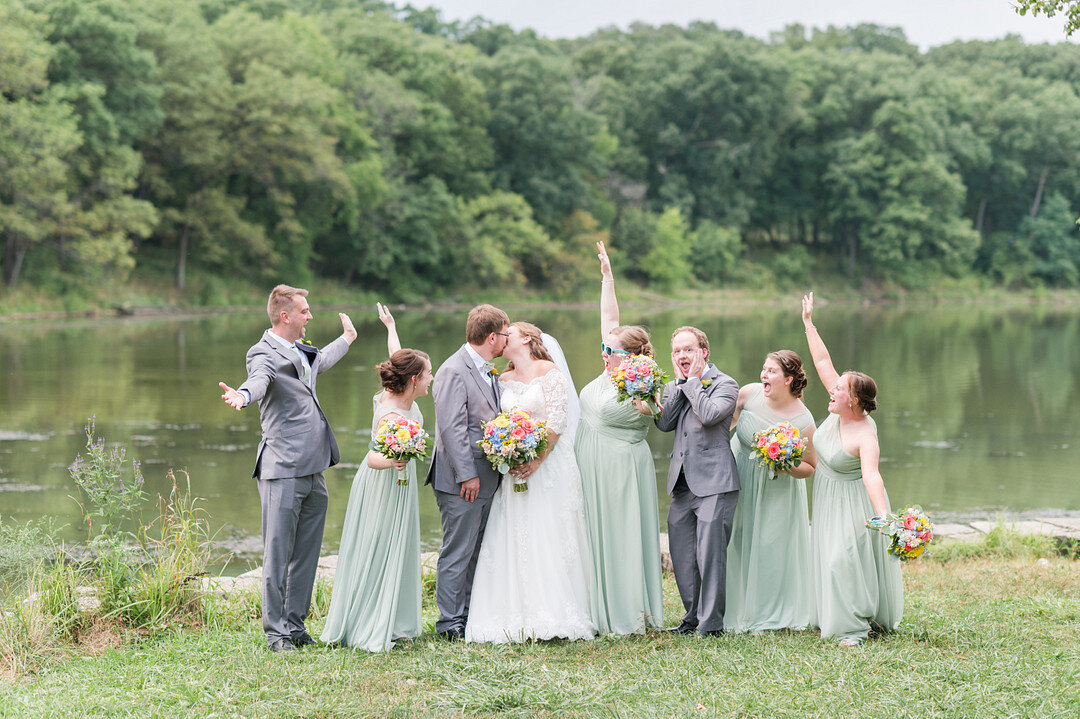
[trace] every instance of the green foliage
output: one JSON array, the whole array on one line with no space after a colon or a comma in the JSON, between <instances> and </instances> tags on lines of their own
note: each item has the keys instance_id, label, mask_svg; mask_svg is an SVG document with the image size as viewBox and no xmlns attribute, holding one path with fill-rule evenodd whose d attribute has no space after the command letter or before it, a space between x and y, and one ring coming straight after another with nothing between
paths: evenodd
<instances>
[{"instance_id":1,"label":"green foliage","mask_svg":"<svg viewBox=\"0 0 1080 719\"><path fill-rule=\"evenodd\" d=\"M84 499L80 503L89 532L93 530L94 518L100 519L98 534L93 536L116 535L123 520L127 519L145 500L140 462L132 460L132 470L130 480L124 470L127 449L119 444L107 450L104 438L95 437L95 420L91 416L84 428L86 436L86 456L78 455L68 469L76 485L80 489Z\"/></svg>"},{"instance_id":2,"label":"green foliage","mask_svg":"<svg viewBox=\"0 0 1080 719\"><path fill-rule=\"evenodd\" d=\"M1070 36L1080 28L1080 3L1075 0L1018 0L1014 7L1018 14L1025 15L1030 12L1035 17L1042 15L1049 17L1054 17L1059 13L1065 16L1066 20L1064 29L1066 36Z\"/></svg>"},{"instance_id":3,"label":"green foliage","mask_svg":"<svg viewBox=\"0 0 1080 719\"><path fill-rule=\"evenodd\" d=\"M79 605L79 588L86 585L86 577L79 569L66 563L63 557L59 557L43 571L31 602L40 604L41 611L49 617L53 628L59 636L73 637L86 622Z\"/></svg>"},{"instance_id":4,"label":"green foliage","mask_svg":"<svg viewBox=\"0 0 1080 719\"><path fill-rule=\"evenodd\" d=\"M1047 198L1034 218L1026 218L1021 224L1018 231L1018 240L1027 246L1027 252L1032 259L1031 268L1033 274L1048 284L1059 286L1076 286L1080 281L1080 233L1077 229L1076 219L1077 213L1071 209L1069 201L1058 192Z\"/></svg>"},{"instance_id":5,"label":"green foliage","mask_svg":"<svg viewBox=\"0 0 1080 719\"><path fill-rule=\"evenodd\" d=\"M612 260L614 268L632 278L646 283L650 277L647 259L654 244L657 231L658 217L646 209L639 207L631 207L623 210L612 227Z\"/></svg>"},{"instance_id":6,"label":"green foliage","mask_svg":"<svg viewBox=\"0 0 1080 719\"><path fill-rule=\"evenodd\" d=\"M662 287L670 289L686 282L691 276L690 260L691 256L691 239L681 212L677 207L670 207L665 210L657 222L656 235L651 248L646 256L645 261L650 280Z\"/></svg>"},{"instance_id":7,"label":"green foliage","mask_svg":"<svg viewBox=\"0 0 1080 719\"><path fill-rule=\"evenodd\" d=\"M34 568L40 565L57 553L59 543L56 538L59 529L51 522L46 519L34 522L20 523L10 519L0 520L0 598L24 588Z\"/></svg>"},{"instance_id":8,"label":"green foliage","mask_svg":"<svg viewBox=\"0 0 1080 719\"><path fill-rule=\"evenodd\" d=\"M703 220L691 236L691 252L693 273L700 280L708 284L717 285L731 277L737 261L743 249L743 242L737 229L729 227L722 227L708 220Z\"/></svg>"},{"instance_id":9,"label":"green foliage","mask_svg":"<svg viewBox=\"0 0 1080 719\"><path fill-rule=\"evenodd\" d=\"M1021 559L1036 560L1040 558L1056 556L1060 553L1054 539L1044 535L1019 533L1004 521L999 521L980 542L952 542L944 545L932 546L928 552L927 557L938 562L946 562L973 559L990 559L998 561Z\"/></svg>"},{"instance_id":10,"label":"green foliage","mask_svg":"<svg viewBox=\"0 0 1080 719\"><path fill-rule=\"evenodd\" d=\"M897 27L787 27L765 42L707 24L603 30L588 37L555 42L483 20L445 21L437 10L349 0L258 0L240 4L216 0L9 0L0 9L0 263L4 286L28 283L78 309L95 305L94 287L171 272L181 300L219 302L222 287L189 276L264 285L282 280L303 286L324 279L398 298L444 296L481 287L522 286L568 297L581 290L588 242L610 233L616 270L635 281L670 290L693 278L704 283L756 282L751 258L805 250L823 272L847 274L853 286L874 282L906 287L975 276L1010 285L1080 286L1073 243L1057 226L1080 196L1080 47L1026 45L1017 38L953 44L920 52ZM1077 17L1078 3L1025 0L1017 11ZM685 227L662 231L690 244L669 248L658 240L660 215L677 208Z\"/></svg>"},{"instance_id":11,"label":"green foliage","mask_svg":"<svg viewBox=\"0 0 1080 719\"><path fill-rule=\"evenodd\" d=\"M172 486L169 498L161 498L159 514L153 525L142 529L142 544L151 560L142 566L130 586L128 604L116 608L115 615L131 627L160 629L180 619L199 615L202 592L197 583L206 574L209 552L207 524L190 491L190 480L185 473L186 487L182 489L171 470L168 477Z\"/></svg>"},{"instance_id":12,"label":"green foliage","mask_svg":"<svg viewBox=\"0 0 1080 719\"><path fill-rule=\"evenodd\" d=\"M519 286L529 284L540 287L550 278L557 252L546 232L532 217L532 211L526 200L519 195L499 191L462 202L462 214L470 235L469 245L465 251L468 272L480 286Z\"/></svg>"}]
</instances>

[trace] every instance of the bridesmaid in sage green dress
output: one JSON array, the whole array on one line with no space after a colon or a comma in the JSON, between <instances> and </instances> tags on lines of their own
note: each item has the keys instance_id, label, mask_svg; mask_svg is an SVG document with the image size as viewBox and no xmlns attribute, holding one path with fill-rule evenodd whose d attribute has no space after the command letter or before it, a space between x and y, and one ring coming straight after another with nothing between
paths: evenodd
<instances>
[{"instance_id":1,"label":"bridesmaid in sage green dress","mask_svg":"<svg viewBox=\"0 0 1080 719\"><path fill-rule=\"evenodd\" d=\"M876 408L877 386L871 378L861 372L849 371L837 374L827 349L812 322L813 295L803 296L803 319L810 351L820 378L830 395L829 416L818 428L814 440L818 461L813 490L812 559L820 636L838 640L842 646L854 646L866 639L871 629L892 630L898 626L903 614L903 591L899 559L888 554L885 536L865 529L865 521L872 516L885 516L889 511L889 501L878 466L880 454L876 424L868 414Z\"/></svg>"},{"instance_id":2,"label":"bridesmaid in sage green dress","mask_svg":"<svg viewBox=\"0 0 1080 719\"><path fill-rule=\"evenodd\" d=\"M731 441L740 480L740 492L728 549L725 630L735 633L759 632L783 629L805 630L816 623L810 557L810 529L805 478L813 473L816 462L812 442L815 427L813 417L800 399L807 382L800 357L789 349L767 354L760 376L761 383L749 384L740 389L733 421L736 430ZM808 446L801 463L788 472L774 478L772 470L760 464L754 450L754 434L786 421L799 429Z\"/></svg>"},{"instance_id":3,"label":"bridesmaid in sage green dress","mask_svg":"<svg viewBox=\"0 0 1080 719\"><path fill-rule=\"evenodd\" d=\"M390 459L370 450L364 464L355 475L345 517L330 607L321 641L374 652L389 651L396 640L417 637L421 631L421 581L418 497L415 462ZM405 417L423 423L423 417L415 403L417 397L426 395L433 378L428 354L415 350L400 348L394 321L388 310L379 304L379 314L388 330L389 360L377 365L383 390L374 396L373 437L381 420L389 416ZM399 469L406 469L407 486L398 485L397 478Z\"/></svg>"},{"instance_id":4,"label":"bridesmaid in sage green dress","mask_svg":"<svg viewBox=\"0 0 1080 719\"><path fill-rule=\"evenodd\" d=\"M593 568L592 608L600 633L621 634L644 633L646 627L661 628L663 602L656 476L651 451L645 439L652 422L652 411L640 400L617 402L615 388L607 373L630 354L653 354L647 331L640 327L619 325L619 313L609 260L602 242L596 244L602 272L601 307L602 356L606 369L580 392L581 416L574 445L582 482L588 536Z\"/></svg>"}]
</instances>

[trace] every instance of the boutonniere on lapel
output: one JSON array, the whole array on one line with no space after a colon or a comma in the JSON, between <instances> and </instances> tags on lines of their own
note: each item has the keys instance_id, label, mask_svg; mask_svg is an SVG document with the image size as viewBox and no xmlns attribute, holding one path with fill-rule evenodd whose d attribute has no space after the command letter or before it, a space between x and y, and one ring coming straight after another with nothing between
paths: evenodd
<instances>
[{"instance_id":1,"label":"boutonniere on lapel","mask_svg":"<svg viewBox=\"0 0 1080 719\"><path fill-rule=\"evenodd\" d=\"M701 380L702 387L705 388L709 387L713 382L712 380L708 379L705 379Z\"/></svg>"},{"instance_id":2,"label":"boutonniere on lapel","mask_svg":"<svg viewBox=\"0 0 1080 719\"><path fill-rule=\"evenodd\" d=\"M488 374L493 377L498 377L499 373L498 369L494 367L492 367L488 370Z\"/></svg>"},{"instance_id":3,"label":"boutonniere on lapel","mask_svg":"<svg viewBox=\"0 0 1080 719\"><path fill-rule=\"evenodd\" d=\"M305 338L302 338L298 340L299 344L314 348L314 344Z\"/></svg>"}]
</instances>

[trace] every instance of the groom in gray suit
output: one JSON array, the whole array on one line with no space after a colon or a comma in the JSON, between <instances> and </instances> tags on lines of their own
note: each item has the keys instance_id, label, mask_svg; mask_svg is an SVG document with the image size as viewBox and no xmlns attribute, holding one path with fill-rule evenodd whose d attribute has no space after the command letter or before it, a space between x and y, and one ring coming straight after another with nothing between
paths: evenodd
<instances>
[{"instance_id":1,"label":"groom in gray suit","mask_svg":"<svg viewBox=\"0 0 1080 719\"><path fill-rule=\"evenodd\" d=\"M504 311L487 304L472 308L467 319L465 344L441 365L435 375L433 392L436 412L435 447L426 483L432 484L442 520L443 540L438 559L436 577L436 599L439 613L435 629L449 640L463 639L467 621L472 582L493 496L501 478L488 462L477 444L482 437L482 424L494 418L499 412L500 389L492 360L502 355L507 343L509 320Z\"/></svg>"},{"instance_id":2,"label":"groom in gray suit","mask_svg":"<svg viewBox=\"0 0 1080 719\"><path fill-rule=\"evenodd\" d=\"M662 404L664 413L655 421L659 430L676 432L669 468L667 489L672 498L668 514L669 544L676 582L686 613L676 631L685 634L715 635L722 632L725 604L726 553L740 486L735 461L730 449L729 430L739 391L738 383L708 363L709 346L706 334L695 327L680 327L672 335L672 358L677 380L666 384Z\"/></svg>"},{"instance_id":3,"label":"groom in gray suit","mask_svg":"<svg viewBox=\"0 0 1080 719\"><path fill-rule=\"evenodd\" d=\"M304 620L308 613L322 540L328 496L322 472L339 461L338 446L316 396L316 377L344 357L357 334L348 316L339 312L344 334L321 351L304 341L306 323L312 319L306 291L280 284L271 293L267 308L272 326L246 354L247 380L236 390L221 382L224 402L238 410L256 401L259 406L262 432L253 477L257 479L262 506L263 560L263 625L270 649L278 653L315 643L305 629Z\"/></svg>"}]
</instances>

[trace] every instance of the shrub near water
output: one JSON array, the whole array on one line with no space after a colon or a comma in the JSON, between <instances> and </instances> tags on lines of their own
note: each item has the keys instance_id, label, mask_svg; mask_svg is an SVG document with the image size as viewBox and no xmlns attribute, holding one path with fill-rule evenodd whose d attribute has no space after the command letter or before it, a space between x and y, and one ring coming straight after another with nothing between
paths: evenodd
<instances>
[{"instance_id":1,"label":"shrub near water","mask_svg":"<svg viewBox=\"0 0 1080 719\"><path fill-rule=\"evenodd\" d=\"M203 595L197 585L210 559L207 526L190 491L190 480L185 472L183 490L172 470L167 474L172 488L168 498L161 498L157 518L134 533L119 528L136 522L136 513L146 500L138 461L127 471L124 447L107 448L104 439L95 436L93 418L86 425L87 451L68 468L80 492L79 502L89 532L97 531L88 539L89 559L74 561L53 545L41 548L42 529L35 527L3 531L0 542L17 545L16 557L58 555L54 562L39 562L38 569L17 583L3 574L10 562L0 564L0 580L10 593L5 607L0 607L0 673L19 674L33 671L53 656L64 653L68 647L88 641L97 646L115 644L130 631L145 633L175 626L201 623L204 617ZM9 591L17 585L22 591Z\"/></svg>"}]
</instances>

